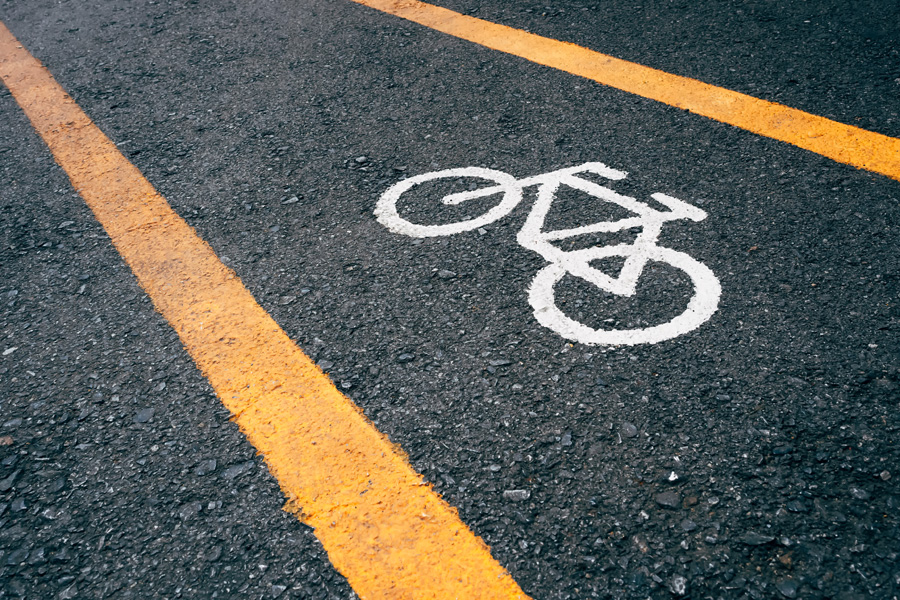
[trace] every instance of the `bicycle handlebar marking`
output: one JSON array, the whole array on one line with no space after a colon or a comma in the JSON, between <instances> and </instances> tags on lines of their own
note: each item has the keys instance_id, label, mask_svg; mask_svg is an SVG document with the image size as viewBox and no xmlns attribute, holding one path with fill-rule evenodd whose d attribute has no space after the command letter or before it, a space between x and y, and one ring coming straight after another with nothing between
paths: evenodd
<instances>
[{"instance_id":1,"label":"bicycle handlebar marking","mask_svg":"<svg viewBox=\"0 0 900 600\"><path fill-rule=\"evenodd\" d=\"M578 176L583 173L592 173L610 180L621 180L628 175L596 161L519 180L501 171L476 167L455 168L418 175L401 181L386 190L377 203L375 214L379 222L393 232L413 237L430 237L451 235L472 230L501 219L521 203L524 188L538 186L537 198L517 238L518 244L539 254L550 263L537 273L528 290L528 298L538 322L567 339L590 345L622 345L651 344L673 338L696 329L716 312L721 292L719 281L708 267L684 253L656 245L663 225L668 221L681 220L702 221L708 215L702 210L667 194L655 193L650 196L669 210L663 211ZM665 263L687 274L695 291L684 312L663 324L637 329L607 330L593 328L572 319L560 310L555 299L555 285L567 274L578 277L604 291L623 297L633 297L645 266L652 261ZM405 220L398 212L397 203L402 195L416 186L433 180L472 177L491 181L496 185L445 195L442 204L453 206L472 200L502 194L500 201L482 215L468 220L440 225L422 225ZM544 231L545 220L560 186L571 187L603 201L618 205L637 216L555 231ZM591 233L609 233L637 227L642 229L633 243L565 251L550 242ZM614 278L589 265L592 261L616 256L625 258L619 277Z\"/></svg>"}]
</instances>

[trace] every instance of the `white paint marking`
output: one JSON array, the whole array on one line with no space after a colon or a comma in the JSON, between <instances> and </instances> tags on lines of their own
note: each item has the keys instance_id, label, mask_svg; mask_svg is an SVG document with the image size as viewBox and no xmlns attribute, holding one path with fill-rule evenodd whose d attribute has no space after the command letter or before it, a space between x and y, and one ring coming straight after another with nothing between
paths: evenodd
<instances>
[{"instance_id":1,"label":"white paint marking","mask_svg":"<svg viewBox=\"0 0 900 600\"><path fill-rule=\"evenodd\" d=\"M500 171L475 167L444 170L411 177L396 184L384 192L375 209L375 214L379 222L393 232L413 237L428 237L445 236L476 229L500 219L511 211L522 200L522 188L513 176ZM397 213L397 202L401 195L417 185L439 179L457 179L464 177L471 177L489 180L499 185L449 196L455 199L451 202L444 200L446 204L460 204L466 200L489 196L499 193L503 194L501 202L479 217L459 222L442 225L418 225L405 220Z\"/></svg>"},{"instance_id":2,"label":"white paint marking","mask_svg":"<svg viewBox=\"0 0 900 600\"><path fill-rule=\"evenodd\" d=\"M620 345L651 344L676 337L697 328L716 312L721 292L720 283L710 269L685 253L658 246L657 241L663 225L669 221L686 219L698 222L706 218L705 211L660 192L651 196L670 210L660 212L649 205L577 176L589 172L611 180L622 180L627 174L597 162L593 162L518 180L503 172L475 167L451 169L419 175L402 181L387 189L379 200L375 212L377 220L393 232L413 237L426 237L450 235L478 228L506 216L521 200L524 187L538 186L537 199L516 239L522 246L538 253L550 263L537 273L528 291L528 298L538 322L568 339L590 345ZM633 296L645 267L651 261L666 263L688 275L695 291L684 312L664 324L638 329L612 330L594 329L571 319L560 310L555 301L555 285L567 274L578 277L609 293L624 297ZM415 186L439 179L471 177L492 181L497 185L447 195L442 200L443 204L453 206L471 200L501 194L500 201L483 215L455 223L428 225L411 223L400 216L396 205L400 196ZM546 218L561 186L568 186L603 201L615 204L637 216L555 231L543 231ZM565 251L550 242L586 234L615 232L638 227L642 228L634 243ZM614 278L589 265L592 261L615 256L624 257L625 262L618 276Z\"/></svg>"}]
</instances>

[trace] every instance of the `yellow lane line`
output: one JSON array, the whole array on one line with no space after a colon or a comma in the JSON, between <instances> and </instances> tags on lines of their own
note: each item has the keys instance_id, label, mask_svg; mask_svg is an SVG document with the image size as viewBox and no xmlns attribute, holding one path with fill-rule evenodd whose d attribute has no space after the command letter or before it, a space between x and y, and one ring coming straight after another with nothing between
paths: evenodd
<instances>
[{"instance_id":1,"label":"yellow lane line","mask_svg":"<svg viewBox=\"0 0 900 600\"><path fill-rule=\"evenodd\" d=\"M181 341L251 443L262 453L288 500L286 507L314 529L334 565L363 599L439 598L484 599L527 598L509 574L490 556L489 548L462 523L456 511L441 499L410 466L401 450L391 444L306 356L258 304L233 272L224 266L210 248L68 96L49 74L0 22L0 76L40 134L160 312L179 334Z\"/></svg>"},{"instance_id":2,"label":"yellow lane line","mask_svg":"<svg viewBox=\"0 0 900 600\"><path fill-rule=\"evenodd\" d=\"M595 81L599 83L673 106L768 137L795 145L834 160L900 180L900 140L841 123L775 103L619 59L572 44L547 38L414 0L352 0L364 5L468 41Z\"/></svg>"}]
</instances>

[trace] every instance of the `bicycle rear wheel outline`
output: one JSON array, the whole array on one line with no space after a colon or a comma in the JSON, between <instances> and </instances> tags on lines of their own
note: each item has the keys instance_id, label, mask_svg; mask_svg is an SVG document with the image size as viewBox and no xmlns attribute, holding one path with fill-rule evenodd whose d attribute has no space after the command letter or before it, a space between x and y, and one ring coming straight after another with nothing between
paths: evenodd
<instances>
[{"instance_id":1,"label":"bicycle rear wheel outline","mask_svg":"<svg viewBox=\"0 0 900 600\"><path fill-rule=\"evenodd\" d=\"M567 339L588 345L626 345L653 344L680 336L697 328L708 320L717 311L721 292L720 283L712 271L705 265L685 253L667 248L656 246L647 250L649 260L668 264L686 273L691 280L695 291L685 311L666 323L646 328L613 330L593 329L569 317L558 308L555 298L555 286L568 272L560 263L552 263L541 269L534 277L528 291L528 300L534 310L535 319L542 325ZM611 247L611 251L603 254L610 256L629 256L619 247Z\"/></svg>"},{"instance_id":2,"label":"bicycle rear wheel outline","mask_svg":"<svg viewBox=\"0 0 900 600\"><path fill-rule=\"evenodd\" d=\"M432 172L405 179L388 188L380 197L374 213L378 221L392 232L418 238L446 236L476 229L500 219L510 212L522 199L522 189L514 177L502 171L477 167L464 167ZM438 179L474 177L491 181L502 188L503 199L484 214L469 220L439 225L426 225L413 223L400 216L397 210L397 203L401 195L417 185Z\"/></svg>"}]
</instances>

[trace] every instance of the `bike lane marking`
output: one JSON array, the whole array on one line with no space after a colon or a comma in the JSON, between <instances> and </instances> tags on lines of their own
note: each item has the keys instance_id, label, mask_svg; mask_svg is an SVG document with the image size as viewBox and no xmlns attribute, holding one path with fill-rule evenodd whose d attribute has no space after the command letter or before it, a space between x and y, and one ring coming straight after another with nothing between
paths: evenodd
<instances>
[{"instance_id":1,"label":"bike lane marking","mask_svg":"<svg viewBox=\"0 0 900 600\"><path fill-rule=\"evenodd\" d=\"M77 190L93 212L155 306L177 332L186 349L249 440L263 456L288 500L284 508L312 527L336 568L362 598L474 598L497 599L528 598L507 572L491 557L489 547L469 530L454 510L416 473L401 450L382 435L291 340L219 258L63 90L50 74L0 22L0 76Z\"/></svg>"},{"instance_id":2,"label":"bike lane marking","mask_svg":"<svg viewBox=\"0 0 900 600\"><path fill-rule=\"evenodd\" d=\"M669 73L620 59L569 43L547 38L521 30L483 20L415 0L351 0L368 7L408 20L449 35L595 81L608 86L679 108L811 151L833 160L900 180L900 139L891 137L834 121L799 110L685 77Z\"/></svg>"},{"instance_id":3,"label":"bike lane marking","mask_svg":"<svg viewBox=\"0 0 900 600\"><path fill-rule=\"evenodd\" d=\"M539 271L528 289L528 298L538 322L563 337L587 345L623 345L654 344L690 332L703 324L716 312L721 292L720 283L711 270L685 253L655 245L665 222L684 219L700 222L708 216L703 210L660 192L650 196L670 210L661 212L634 198L624 196L598 184L578 177L581 173L592 173L612 181L624 179L628 174L596 161L519 180L501 171L476 167L455 168L418 175L396 183L381 195L374 212L378 221L393 233L419 238L452 235L474 229L501 219L522 201L524 187L538 186L537 198L516 238L520 245L539 254L550 264ZM604 291L619 296L629 297L635 294L638 280L650 260L666 263L690 276L695 291L684 312L665 323L653 327L613 330L595 329L570 318L557 306L554 286L567 274L574 275ZM466 177L490 181L496 185L447 195L440 201L446 205L456 205L471 199L501 194L501 201L483 215L459 222L436 225L424 225L408 221L399 214L397 204L403 194L418 185L437 179ZM574 188L598 200L615 204L637 216L613 221L604 221L571 229L544 231L544 223L558 189L563 186ZM619 231L636 227L642 229L634 243L564 251L551 242L587 233ZM590 265L592 261L609 257L625 257L625 262L615 279Z\"/></svg>"}]
</instances>

